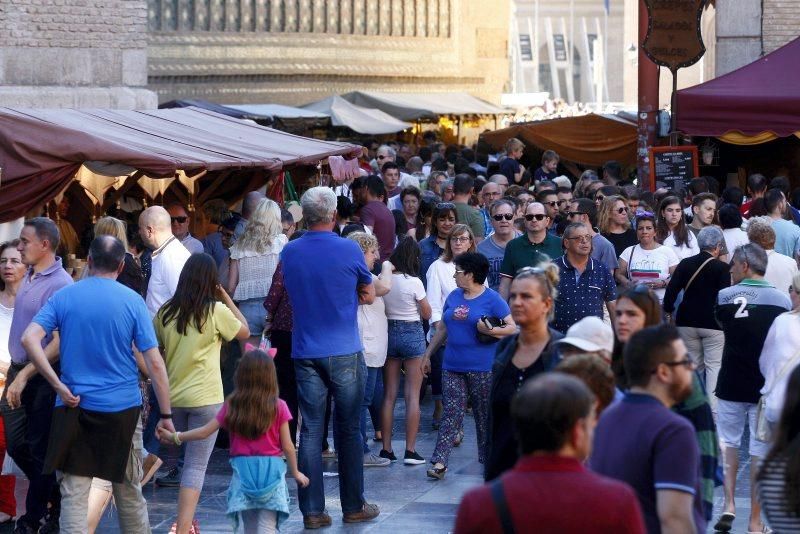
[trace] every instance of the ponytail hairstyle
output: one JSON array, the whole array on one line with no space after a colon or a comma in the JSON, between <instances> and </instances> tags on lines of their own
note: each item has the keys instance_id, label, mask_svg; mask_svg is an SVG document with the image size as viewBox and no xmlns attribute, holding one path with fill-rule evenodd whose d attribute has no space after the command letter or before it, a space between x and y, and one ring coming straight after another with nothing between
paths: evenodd
<instances>
[{"instance_id":1,"label":"ponytail hairstyle","mask_svg":"<svg viewBox=\"0 0 800 534\"><path fill-rule=\"evenodd\" d=\"M248 351L241 359L236 370L234 378L235 389L227 398L227 409L224 422L226 428L229 432L250 440L258 439L267 432L277 418L279 394L276 369L272 358L265 352L257 349Z\"/></svg>"}]
</instances>

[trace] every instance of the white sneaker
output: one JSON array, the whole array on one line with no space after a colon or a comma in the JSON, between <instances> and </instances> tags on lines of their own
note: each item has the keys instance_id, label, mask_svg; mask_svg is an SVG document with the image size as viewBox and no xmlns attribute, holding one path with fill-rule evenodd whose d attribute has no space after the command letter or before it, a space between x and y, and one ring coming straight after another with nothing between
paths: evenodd
<instances>
[{"instance_id":1,"label":"white sneaker","mask_svg":"<svg viewBox=\"0 0 800 534\"><path fill-rule=\"evenodd\" d=\"M390 465L391 461L388 459L380 457L372 453L365 453L364 456L363 467L382 467Z\"/></svg>"}]
</instances>

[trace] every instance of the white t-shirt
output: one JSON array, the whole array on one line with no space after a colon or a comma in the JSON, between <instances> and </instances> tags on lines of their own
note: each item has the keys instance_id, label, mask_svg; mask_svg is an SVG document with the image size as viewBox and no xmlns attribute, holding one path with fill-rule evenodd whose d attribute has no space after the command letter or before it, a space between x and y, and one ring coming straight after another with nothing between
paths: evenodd
<instances>
[{"instance_id":1,"label":"white t-shirt","mask_svg":"<svg viewBox=\"0 0 800 534\"><path fill-rule=\"evenodd\" d=\"M427 298L432 310L431 323L435 323L442 319L443 307L447 297L457 286L454 278L455 272L455 266L454 262L446 262L440 258L431 264L426 275L427 277Z\"/></svg>"},{"instance_id":2,"label":"white t-shirt","mask_svg":"<svg viewBox=\"0 0 800 534\"><path fill-rule=\"evenodd\" d=\"M387 315L388 320L414 321L421 321L417 302L426 297L426 292L421 280L417 277L410 276L400 273L394 273L392 276L392 282L391 291L383 297Z\"/></svg>"},{"instance_id":3,"label":"white t-shirt","mask_svg":"<svg viewBox=\"0 0 800 534\"><path fill-rule=\"evenodd\" d=\"M765 379L761 394L766 396L766 415L767 420L775 423L779 420L786 395L786 388L789 377L796 365L791 362L798 357L798 347L800 347L800 315L794 312L780 314L773 322L764 343L759 362L760 370ZM784 376L779 376L783 370L786 367Z\"/></svg>"},{"instance_id":4,"label":"white t-shirt","mask_svg":"<svg viewBox=\"0 0 800 534\"><path fill-rule=\"evenodd\" d=\"M359 304L357 318L360 337L364 348L364 358L367 367L382 367L386 361L388 346L388 324L385 309L384 297L376 297L371 305ZM372 275L374 281L377 277Z\"/></svg>"},{"instance_id":5,"label":"white t-shirt","mask_svg":"<svg viewBox=\"0 0 800 534\"><path fill-rule=\"evenodd\" d=\"M746 232L739 228L732 228L730 229L724 229L723 234L725 242L729 255L729 259L732 258L734 251L740 246L749 243L749 239Z\"/></svg>"},{"instance_id":6,"label":"white t-shirt","mask_svg":"<svg viewBox=\"0 0 800 534\"><path fill-rule=\"evenodd\" d=\"M639 244L626 248L619 258L627 263L628 277L636 283L650 282L657 280L666 280L669 276L669 269L679 263L679 259L671 247L661 246L651 250L645 250ZM658 297L660 302L664 299L665 288L652 290Z\"/></svg>"},{"instance_id":7,"label":"white t-shirt","mask_svg":"<svg viewBox=\"0 0 800 534\"><path fill-rule=\"evenodd\" d=\"M768 262L764 278L771 284L781 291L789 295L788 290L794 277L798 272L798 268L794 259L783 255L773 249L767 251Z\"/></svg>"},{"instance_id":8,"label":"white t-shirt","mask_svg":"<svg viewBox=\"0 0 800 534\"><path fill-rule=\"evenodd\" d=\"M686 245L678 246L672 233L664 240L663 245L671 249L680 260L699 254L700 250L697 240L693 233L687 229L688 237Z\"/></svg>"},{"instance_id":9,"label":"white t-shirt","mask_svg":"<svg viewBox=\"0 0 800 534\"><path fill-rule=\"evenodd\" d=\"M161 306L174 295L182 269L191 254L177 239L172 238L162 249L155 251L152 261L151 275L148 285L146 300L147 308L152 318L156 315Z\"/></svg>"},{"instance_id":10,"label":"white t-shirt","mask_svg":"<svg viewBox=\"0 0 800 534\"><path fill-rule=\"evenodd\" d=\"M10 333L10 329L13 316L14 308L8 308L0 304L0 362L6 363L10 363L11 359L9 351L8 344Z\"/></svg>"}]
</instances>

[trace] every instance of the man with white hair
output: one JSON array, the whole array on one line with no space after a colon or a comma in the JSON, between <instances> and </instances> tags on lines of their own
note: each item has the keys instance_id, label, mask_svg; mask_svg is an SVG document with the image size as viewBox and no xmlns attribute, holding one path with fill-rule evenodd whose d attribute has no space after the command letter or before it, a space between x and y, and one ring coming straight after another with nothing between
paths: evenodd
<instances>
[{"instance_id":1,"label":"man with white hair","mask_svg":"<svg viewBox=\"0 0 800 534\"><path fill-rule=\"evenodd\" d=\"M336 196L330 188L314 187L302 194L301 203L308 231L304 236L287 244L281 254L285 286L293 310L292 355L294 361L301 419L299 467L312 481L308 487L298 489L298 500L305 528L315 529L330 526L332 521L325 509L325 493L322 468L322 433L325 422L325 400L330 392L334 402L335 429L338 454L339 490L344 523L366 522L379 515L378 507L365 501L363 494L363 446L360 429L360 415L366 380L366 366L358 328L357 315L358 304L371 304L375 299L375 289L361 249L356 242L338 237L332 230L336 224ZM320 283L320 258L324 258L326 276L330 276L331 283Z\"/></svg>"},{"instance_id":2,"label":"man with white hair","mask_svg":"<svg viewBox=\"0 0 800 534\"><path fill-rule=\"evenodd\" d=\"M489 178L489 182L494 183L498 185L500 189L500 193L501 197L504 196L506 191L509 186L508 178L502 174L494 174Z\"/></svg>"},{"instance_id":3,"label":"man with white hair","mask_svg":"<svg viewBox=\"0 0 800 534\"><path fill-rule=\"evenodd\" d=\"M789 296L789 288L794 277L798 272L797 264L794 259L779 253L775 250L776 234L769 217L755 217L749 221L747 233L749 241L760 245L766 252L768 261L764 279Z\"/></svg>"}]
</instances>

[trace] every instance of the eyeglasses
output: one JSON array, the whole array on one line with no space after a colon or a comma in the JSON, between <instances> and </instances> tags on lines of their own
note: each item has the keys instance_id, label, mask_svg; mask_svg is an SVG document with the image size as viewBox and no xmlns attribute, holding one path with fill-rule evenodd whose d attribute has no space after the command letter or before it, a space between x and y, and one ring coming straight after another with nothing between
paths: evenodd
<instances>
[{"instance_id":1,"label":"eyeglasses","mask_svg":"<svg viewBox=\"0 0 800 534\"><path fill-rule=\"evenodd\" d=\"M527 221L531 221L535 219L534 218L538 221L544 220L543 219L547 216L544 214L527 214L526 213L525 218Z\"/></svg>"},{"instance_id":2,"label":"eyeglasses","mask_svg":"<svg viewBox=\"0 0 800 534\"><path fill-rule=\"evenodd\" d=\"M575 211L576 212L571 211L568 213L568 217L571 218L576 217L574 216L586 215L586 213L585 212L581 212Z\"/></svg>"},{"instance_id":3,"label":"eyeglasses","mask_svg":"<svg viewBox=\"0 0 800 534\"><path fill-rule=\"evenodd\" d=\"M627 212L627 208L623 207L621 208L617 208L616 211L618 214L622 214Z\"/></svg>"},{"instance_id":4,"label":"eyeglasses","mask_svg":"<svg viewBox=\"0 0 800 534\"><path fill-rule=\"evenodd\" d=\"M459 237L452 237L450 238L451 242L460 243L471 242L472 238L468 236L463 236Z\"/></svg>"},{"instance_id":5,"label":"eyeglasses","mask_svg":"<svg viewBox=\"0 0 800 534\"><path fill-rule=\"evenodd\" d=\"M436 209L442 210L447 209L455 209L455 205L453 203L449 202L441 202L436 204Z\"/></svg>"},{"instance_id":6,"label":"eyeglasses","mask_svg":"<svg viewBox=\"0 0 800 534\"><path fill-rule=\"evenodd\" d=\"M681 360L670 362L662 362L662 364L671 367L676 367L683 366L692 371L697 365L686 355L685 358Z\"/></svg>"},{"instance_id":7,"label":"eyeglasses","mask_svg":"<svg viewBox=\"0 0 800 534\"><path fill-rule=\"evenodd\" d=\"M589 235L584 235L582 236L568 237L564 237L564 239L568 240L579 241L579 243L587 243L591 242L592 237Z\"/></svg>"},{"instance_id":8,"label":"eyeglasses","mask_svg":"<svg viewBox=\"0 0 800 534\"><path fill-rule=\"evenodd\" d=\"M178 223L183 224L187 222L188 218L187 216L178 216L176 217L171 217L171 222L174 223Z\"/></svg>"},{"instance_id":9,"label":"eyeglasses","mask_svg":"<svg viewBox=\"0 0 800 534\"><path fill-rule=\"evenodd\" d=\"M501 221L504 219L508 221L509 221L513 220L514 216L513 214L507 213L505 214L496 214L492 216L493 219L497 221Z\"/></svg>"}]
</instances>

